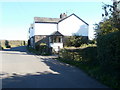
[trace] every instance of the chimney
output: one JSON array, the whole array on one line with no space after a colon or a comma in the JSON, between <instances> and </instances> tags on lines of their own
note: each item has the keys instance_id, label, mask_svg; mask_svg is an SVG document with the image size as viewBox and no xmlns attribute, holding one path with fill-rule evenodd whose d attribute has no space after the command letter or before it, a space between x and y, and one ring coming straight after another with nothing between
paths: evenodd
<instances>
[{"instance_id":1,"label":"chimney","mask_svg":"<svg viewBox=\"0 0 120 90\"><path fill-rule=\"evenodd\" d=\"M63 15L61 12L60 17L60 19L64 19L63 18L67 17L67 14L63 13Z\"/></svg>"}]
</instances>

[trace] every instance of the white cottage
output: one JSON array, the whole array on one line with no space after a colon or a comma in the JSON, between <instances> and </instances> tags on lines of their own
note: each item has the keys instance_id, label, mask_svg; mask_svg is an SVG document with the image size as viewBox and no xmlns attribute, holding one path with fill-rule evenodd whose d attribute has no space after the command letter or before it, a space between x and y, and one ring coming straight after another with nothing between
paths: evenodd
<instances>
[{"instance_id":1,"label":"white cottage","mask_svg":"<svg viewBox=\"0 0 120 90\"><path fill-rule=\"evenodd\" d=\"M68 16L64 13L60 15L60 18L50 18L38 17L34 17L34 21L30 28L29 29L29 42L30 46L35 47L36 44L45 43L50 47L52 47L55 51L59 51L60 48L63 48L65 40L64 38L68 36L78 35L79 36L83 36L88 38L88 27L89 27L88 23L87 23L77 16L78 15L72 14Z\"/></svg>"}]
</instances>

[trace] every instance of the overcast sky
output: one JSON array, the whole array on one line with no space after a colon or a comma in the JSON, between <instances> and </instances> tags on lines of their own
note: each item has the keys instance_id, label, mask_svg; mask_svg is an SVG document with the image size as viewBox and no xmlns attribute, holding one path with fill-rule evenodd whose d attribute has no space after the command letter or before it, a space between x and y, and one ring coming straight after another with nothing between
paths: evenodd
<instances>
[{"instance_id":1,"label":"overcast sky","mask_svg":"<svg viewBox=\"0 0 120 90\"><path fill-rule=\"evenodd\" d=\"M33 18L37 16L38 17L44 17L59 18L59 15L64 12L68 14L66 15L69 15L73 13L80 17L82 19L89 24L90 24L90 29L93 29L91 28L91 24L92 25L96 23L97 23L102 20L102 18L101 14L103 13L102 6L103 5L102 2L109 3L111 4L112 2L111 0L107 0L107 2L104 1L106 0L98 0L97 2L94 0L93 1L91 0L88 2L88 0L86 2L77 0L69 1L68 0L63 2L61 0L58 2L53 1L49 2L46 0L44 2L42 1L34 0L34 2L29 0L28 0L25 2L19 2L15 0L13 0L10 2L7 1L9 0L4 0L4 2L1 0L0 3L0 39L17 40L27 40L28 38L28 30L30 25L33 21ZM93 35L93 31L91 30L90 31L91 38Z\"/></svg>"}]
</instances>

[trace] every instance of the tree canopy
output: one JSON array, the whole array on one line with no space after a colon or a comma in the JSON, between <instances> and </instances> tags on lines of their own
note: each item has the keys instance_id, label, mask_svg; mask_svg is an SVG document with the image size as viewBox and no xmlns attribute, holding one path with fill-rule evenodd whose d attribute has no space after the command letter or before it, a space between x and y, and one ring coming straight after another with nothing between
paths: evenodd
<instances>
[{"instance_id":1,"label":"tree canopy","mask_svg":"<svg viewBox=\"0 0 120 90\"><path fill-rule=\"evenodd\" d=\"M117 9L117 6L118 2L120 2L120 1L117 1L115 2L114 0L113 5L110 5L104 4L102 10L103 8L104 12L102 15L103 19L103 21L98 24L96 24L94 25L98 28L96 30L97 36L105 35L112 32L120 31L120 17L119 13L120 15L120 10Z\"/></svg>"}]
</instances>

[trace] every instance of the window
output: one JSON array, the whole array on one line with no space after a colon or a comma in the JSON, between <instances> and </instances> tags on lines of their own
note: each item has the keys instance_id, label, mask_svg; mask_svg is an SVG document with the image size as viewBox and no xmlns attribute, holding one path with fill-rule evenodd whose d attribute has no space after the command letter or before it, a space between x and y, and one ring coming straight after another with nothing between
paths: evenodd
<instances>
[{"instance_id":1,"label":"window","mask_svg":"<svg viewBox=\"0 0 120 90\"><path fill-rule=\"evenodd\" d=\"M50 43L62 43L62 37L58 36L54 36L50 37Z\"/></svg>"},{"instance_id":2,"label":"window","mask_svg":"<svg viewBox=\"0 0 120 90\"><path fill-rule=\"evenodd\" d=\"M57 37L53 37L53 42L56 43L57 41Z\"/></svg>"},{"instance_id":3,"label":"window","mask_svg":"<svg viewBox=\"0 0 120 90\"><path fill-rule=\"evenodd\" d=\"M58 37L58 42L61 43L61 37Z\"/></svg>"}]
</instances>

